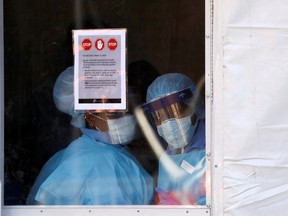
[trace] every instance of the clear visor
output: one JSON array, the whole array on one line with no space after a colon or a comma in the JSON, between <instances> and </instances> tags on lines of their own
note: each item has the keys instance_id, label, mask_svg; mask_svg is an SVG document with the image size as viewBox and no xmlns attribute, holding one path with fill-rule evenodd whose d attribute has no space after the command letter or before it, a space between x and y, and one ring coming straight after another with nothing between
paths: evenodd
<instances>
[{"instance_id":1,"label":"clear visor","mask_svg":"<svg viewBox=\"0 0 288 216\"><path fill-rule=\"evenodd\" d=\"M107 121L113 119L117 119L125 116L130 114L127 112L102 112L90 111L86 111L84 114L84 116L86 123L87 128L91 129L95 129L102 132L106 132L109 130L108 123Z\"/></svg>"},{"instance_id":2,"label":"clear visor","mask_svg":"<svg viewBox=\"0 0 288 216\"><path fill-rule=\"evenodd\" d=\"M86 123L86 127L90 129L95 129L102 132L107 132L109 129L108 124L108 120L113 120L121 118L128 115L132 115L134 111L134 107L139 103L139 95L136 94L131 92L130 88L129 86L129 90L130 90L128 99L129 101L128 105L129 105L127 110L119 111L121 110L89 110L85 111L84 116L85 121Z\"/></svg>"},{"instance_id":3,"label":"clear visor","mask_svg":"<svg viewBox=\"0 0 288 216\"><path fill-rule=\"evenodd\" d=\"M185 117L189 115L195 116L196 118L195 108L189 104L191 102L193 95L192 91L188 88L178 92L167 95L145 104L141 106L141 107L144 112L149 118L150 121L157 126L161 124L169 119L180 119Z\"/></svg>"}]
</instances>

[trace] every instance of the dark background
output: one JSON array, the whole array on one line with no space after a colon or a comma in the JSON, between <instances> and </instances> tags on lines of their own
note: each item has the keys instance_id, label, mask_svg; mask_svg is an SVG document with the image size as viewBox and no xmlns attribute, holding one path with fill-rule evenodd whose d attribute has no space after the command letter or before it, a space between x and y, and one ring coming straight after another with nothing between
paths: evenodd
<instances>
[{"instance_id":1,"label":"dark background","mask_svg":"<svg viewBox=\"0 0 288 216\"><path fill-rule=\"evenodd\" d=\"M128 64L134 61L144 59L150 62L162 74L170 72L180 72L189 76L196 82L205 74L205 0L77 0L48 0L4 0L4 25L5 113L5 168L4 205L23 205L31 186L41 168L50 156L67 145L79 135L79 130L70 126L70 117L58 111L54 106L52 96L53 85L56 78L70 63L69 49L71 44L67 42L67 30L71 23L83 23L87 17L97 23L101 23L112 28L127 28L128 36ZM157 172L157 163L149 150L139 148L139 152L134 152L136 156L142 155L140 160L148 171L155 177Z\"/></svg>"}]
</instances>

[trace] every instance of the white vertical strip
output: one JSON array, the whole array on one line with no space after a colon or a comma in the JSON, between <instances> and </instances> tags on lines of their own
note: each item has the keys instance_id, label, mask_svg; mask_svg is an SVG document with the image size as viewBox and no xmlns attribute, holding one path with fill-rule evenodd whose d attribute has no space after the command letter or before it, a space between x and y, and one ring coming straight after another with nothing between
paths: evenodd
<instances>
[{"instance_id":1,"label":"white vertical strip","mask_svg":"<svg viewBox=\"0 0 288 216\"><path fill-rule=\"evenodd\" d=\"M212 79L212 91L210 94L212 95L211 120L211 156L212 164L211 162L212 182L212 215L223 216L223 199L224 194L223 187L223 124L223 118L224 114L222 109L223 103L223 61L222 30L222 7L223 3L222 0L216 0L218 1L211 0L211 5L210 9L208 8L211 17L210 20L211 29L212 33L211 32L212 39L210 40L212 44L210 59L212 62L211 73ZM208 55L206 52L206 58Z\"/></svg>"},{"instance_id":2,"label":"white vertical strip","mask_svg":"<svg viewBox=\"0 0 288 216\"><path fill-rule=\"evenodd\" d=\"M212 119L212 112L213 90L213 72L212 68L213 64L212 59L213 54L212 50L213 40L213 33L212 12L213 0L206 0L205 3L205 106L206 114L205 112L206 126L206 162L207 160L206 167L206 192L207 194L206 199L207 207L212 207L212 187L211 182L213 181L213 177L211 171L211 155L214 153L211 153L212 135L211 123Z\"/></svg>"}]
</instances>

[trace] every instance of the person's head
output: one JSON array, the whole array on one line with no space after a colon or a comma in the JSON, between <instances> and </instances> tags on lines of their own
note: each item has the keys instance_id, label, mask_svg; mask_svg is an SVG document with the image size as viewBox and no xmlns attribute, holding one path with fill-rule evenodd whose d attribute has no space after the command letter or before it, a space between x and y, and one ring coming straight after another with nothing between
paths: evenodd
<instances>
[{"instance_id":1,"label":"person's head","mask_svg":"<svg viewBox=\"0 0 288 216\"><path fill-rule=\"evenodd\" d=\"M71 124L77 128L81 128L85 126L85 122L82 116L83 116L84 111L74 109L74 68L75 67L71 66L67 68L57 77L57 78L53 88L53 97L54 103L57 109L62 112L71 116Z\"/></svg>"},{"instance_id":2,"label":"person's head","mask_svg":"<svg viewBox=\"0 0 288 216\"><path fill-rule=\"evenodd\" d=\"M146 95L147 89L152 82L158 77L161 75L160 73L149 61L145 60L138 60L131 62L128 66L128 86L133 86L135 90L140 97L140 104L144 103L146 99Z\"/></svg>"},{"instance_id":3,"label":"person's head","mask_svg":"<svg viewBox=\"0 0 288 216\"><path fill-rule=\"evenodd\" d=\"M151 121L157 129L158 134L166 141L170 149L183 148L191 142L197 127L199 120L205 118L205 113L204 104L198 93L195 85L189 77L183 74L177 73L168 73L157 78L147 89L146 103L142 107L145 113L150 117Z\"/></svg>"},{"instance_id":4,"label":"person's head","mask_svg":"<svg viewBox=\"0 0 288 216\"><path fill-rule=\"evenodd\" d=\"M99 112L88 110L75 110L74 107L74 67L69 67L59 75L55 83L53 91L53 96L54 102L58 110L67 114L71 116L71 124L76 127L81 128L88 128L97 131L96 139L103 142L111 144L126 144L132 141L137 131L137 127L136 120L130 109L126 112L111 112L105 111Z\"/></svg>"}]
</instances>

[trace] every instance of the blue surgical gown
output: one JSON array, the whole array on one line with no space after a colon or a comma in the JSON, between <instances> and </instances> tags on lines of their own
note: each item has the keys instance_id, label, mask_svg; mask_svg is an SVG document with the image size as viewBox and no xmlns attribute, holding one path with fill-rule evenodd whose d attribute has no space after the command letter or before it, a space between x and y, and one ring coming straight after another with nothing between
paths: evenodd
<instances>
[{"instance_id":1,"label":"blue surgical gown","mask_svg":"<svg viewBox=\"0 0 288 216\"><path fill-rule=\"evenodd\" d=\"M167 154L171 162L172 162L176 165L177 169L172 171L165 163L166 163L164 156L160 156L159 167L158 181L156 190L158 199L158 204L168 205L206 205L206 191L205 187L206 183L206 172L205 134L205 123L203 119L199 125L193 138L190 144L186 147L185 152L180 154L176 154L171 151L167 150L165 154Z\"/></svg>"},{"instance_id":2,"label":"blue surgical gown","mask_svg":"<svg viewBox=\"0 0 288 216\"><path fill-rule=\"evenodd\" d=\"M64 205L136 205L151 204L153 201L153 182L152 178L141 166L127 150L126 146L105 144L90 136L84 134L79 138L74 141L65 149L59 152L46 163L35 182L27 201L27 204Z\"/></svg>"}]
</instances>

